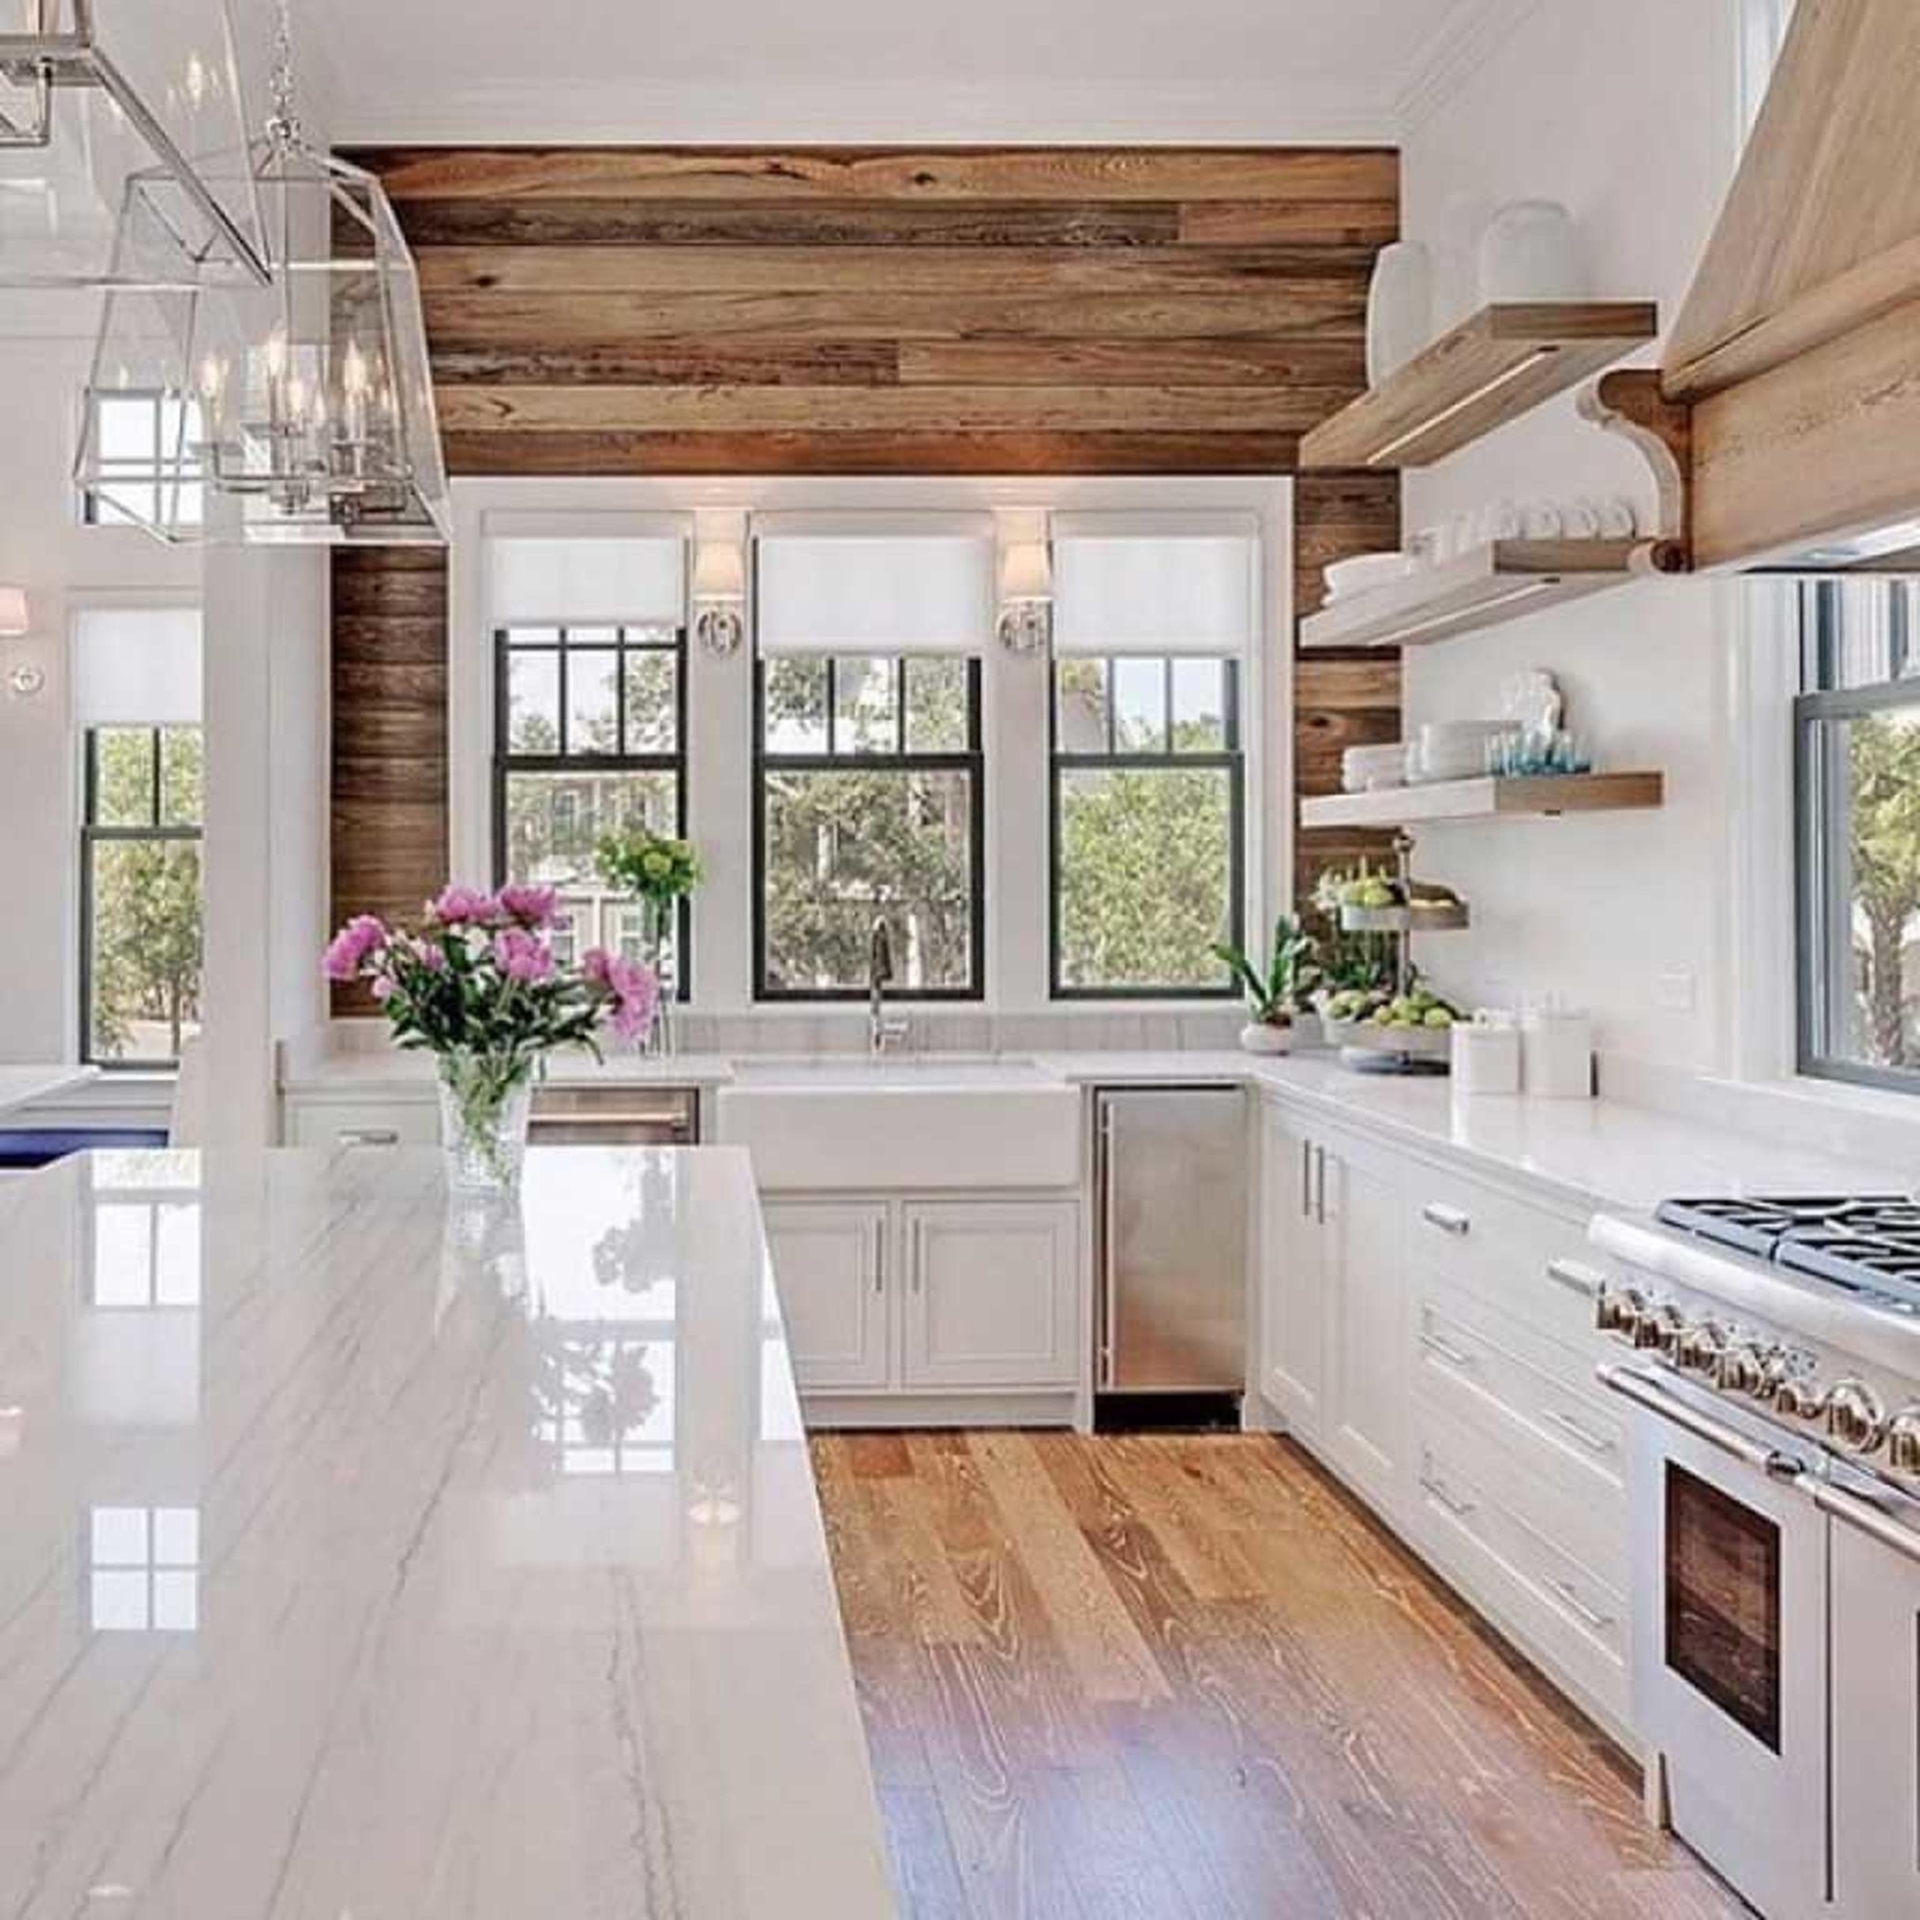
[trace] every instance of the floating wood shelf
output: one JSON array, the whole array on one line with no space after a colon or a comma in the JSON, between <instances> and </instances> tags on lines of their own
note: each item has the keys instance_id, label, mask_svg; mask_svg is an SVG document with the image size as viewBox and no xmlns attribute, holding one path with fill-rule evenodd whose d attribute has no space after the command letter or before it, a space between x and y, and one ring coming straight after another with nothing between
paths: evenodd
<instances>
[{"instance_id":1,"label":"floating wood shelf","mask_svg":"<svg viewBox=\"0 0 1920 1920\"><path fill-rule=\"evenodd\" d=\"M1428 346L1420 355L1303 437L1299 461L1303 468L1408 468L1429 465L1520 416L1657 337L1658 307L1651 302L1566 302L1490 305Z\"/></svg>"},{"instance_id":2,"label":"floating wood shelf","mask_svg":"<svg viewBox=\"0 0 1920 1920\"><path fill-rule=\"evenodd\" d=\"M1655 770L1538 777L1485 777L1307 799L1300 804L1301 824L1307 828L1368 828L1569 813L1652 809L1664 804L1664 776Z\"/></svg>"},{"instance_id":3,"label":"floating wood shelf","mask_svg":"<svg viewBox=\"0 0 1920 1920\"><path fill-rule=\"evenodd\" d=\"M1336 601L1300 623L1302 649L1357 649L1425 644L1496 626L1562 602L1603 591L1645 574L1684 571L1685 550L1673 542L1630 540L1518 540L1489 543L1396 582Z\"/></svg>"}]
</instances>

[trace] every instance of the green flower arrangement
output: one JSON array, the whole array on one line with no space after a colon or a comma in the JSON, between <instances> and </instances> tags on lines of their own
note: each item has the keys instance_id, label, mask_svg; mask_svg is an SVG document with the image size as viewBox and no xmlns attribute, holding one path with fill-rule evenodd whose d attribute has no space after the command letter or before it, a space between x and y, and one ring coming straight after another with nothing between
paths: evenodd
<instances>
[{"instance_id":1,"label":"green flower arrangement","mask_svg":"<svg viewBox=\"0 0 1920 1920\"><path fill-rule=\"evenodd\" d=\"M636 829L605 835L596 848L596 866L607 886L665 909L693 891L701 877L701 865L691 844L684 840Z\"/></svg>"}]
</instances>

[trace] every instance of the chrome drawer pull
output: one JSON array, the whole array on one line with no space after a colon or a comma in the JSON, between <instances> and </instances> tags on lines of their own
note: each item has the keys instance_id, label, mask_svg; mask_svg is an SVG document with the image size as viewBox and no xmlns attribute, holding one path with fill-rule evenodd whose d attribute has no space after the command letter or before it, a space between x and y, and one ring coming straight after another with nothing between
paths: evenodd
<instances>
[{"instance_id":1,"label":"chrome drawer pull","mask_svg":"<svg viewBox=\"0 0 1920 1920\"><path fill-rule=\"evenodd\" d=\"M341 1131L337 1137L341 1147L393 1147L399 1144L399 1132L392 1129L353 1129Z\"/></svg>"},{"instance_id":2,"label":"chrome drawer pull","mask_svg":"<svg viewBox=\"0 0 1920 1920\"><path fill-rule=\"evenodd\" d=\"M1452 1345L1442 1338L1429 1332L1423 1332L1421 1336L1422 1344L1432 1353L1453 1367L1464 1370L1469 1370L1478 1365L1476 1357Z\"/></svg>"},{"instance_id":3,"label":"chrome drawer pull","mask_svg":"<svg viewBox=\"0 0 1920 1920\"><path fill-rule=\"evenodd\" d=\"M1565 1580L1549 1579L1547 1585L1575 1615L1590 1628L1596 1631L1603 1631L1614 1626L1613 1616L1596 1611L1582 1600L1576 1587Z\"/></svg>"},{"instance_id":4,"label":"chrome drawer pull","mask_svg":"<svg viewBox=\"0 0 1920 1920\"><path fill-rule=\"evenodd\" d=\"M1781 1481L1797 1481L1805 1475L1801 1463L1785 1452L1752 1441L1732 1427L1692 1408L1669 1392L1657 1378L1634 1369L1608 1363L1596 1368L1596 1376L1603 1386L1741 1462Z\"/></svg>"},{"instance_id":5,"label":"chrome drawer pull","mask_svg":"<svg viewBox=\"0 0 1920 1920\"><path fill-rule=\"evenodd\" d=\"M1422 1217L1429 1224L1453 1236L1464 1237L1471 1231L1471 1216L1459 1209L1439 1202L1430 1202L1422 1207Z\"/></svg>"},{"instance_id":6,"label":"chrome drawer pull","mask_svg":"<svg viewBox=\"0 0 1920 1920\"><path fill-rule=\"evenodd\" d=\"M1424 1491L1440 1506L1455 1517L1464 1519L1476 1511L1475 1503L1462 1500L1453 1494L1437 1479L1423 1475L1419 1483Z\"/></svg>"},{"instance_id":7,"label":"chrome drawer pull","mask_svg":"<svg viewBox=\"0 0 1920 1920\"><path fill-rule=\"evenodd\" d=\"M1604 1275L1581 1263L1563 1258L1554 1258L1547 1261L1545 1269L1547 1277L1569 1290L1588 1298L1596 1298L1605 1287Z\"/></svg>"},{"instance_id":8,"label":"chrome drawer pull","mask_svg":"<svg viewBox=\"0 0 1920 1920\"><path fill-rule=\"evenodd\" d=\"M1615 1451L1615 1443L1612 1438L1594 1431L1569 1415L1554 1409L1545 1409L1542 1416L1596 1454L1606 1454Z\"/></svg>"},{"instance_id":9,"label":"chrome drawer pull","mask_svg":"<svg viewBox=\"0 0 1920 1920\"><path fill-rule=\"evenodd\" d=\"M1881 1545L1911 1560L1920 1562L1920 1534L1865 1500L1825 1482L1818 1482L1813 1485L1812 1499L1818 1508L1867 1535Z\"/></svg>"}]
</instances>

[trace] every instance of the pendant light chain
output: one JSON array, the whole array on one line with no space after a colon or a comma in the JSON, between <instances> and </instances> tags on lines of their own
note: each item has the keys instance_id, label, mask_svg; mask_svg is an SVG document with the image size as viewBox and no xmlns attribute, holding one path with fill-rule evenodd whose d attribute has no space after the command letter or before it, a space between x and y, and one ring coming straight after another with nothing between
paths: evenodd
<instances>
[{"instance_id":1,"label":"pendant light chain","mask_svg":"<svg viewBox=\"0 0 1920 1920\"><path fill-rule=\"evenodd\" d=\"M276 0L276 13L273 60L270 76L271 110L267 131L276 144L293 144L301 135L296 101L291 0Z\"/></svg>"}]
</instances>

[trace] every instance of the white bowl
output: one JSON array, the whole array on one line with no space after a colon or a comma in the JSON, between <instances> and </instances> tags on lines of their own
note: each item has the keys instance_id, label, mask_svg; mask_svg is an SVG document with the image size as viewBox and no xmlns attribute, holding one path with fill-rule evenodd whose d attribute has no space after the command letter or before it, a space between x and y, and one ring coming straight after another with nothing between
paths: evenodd
<instances>
[{"instance_id":1,"label":"white bowl","mask_svg":"<svg viewBox=\"0 0 1920 1920\"><path fill-rule=\"evenodd\" d=\"M1417 569L1418 561L1410 554L1397 550L1355 556L1328 564L1324 570L1328 600L1342 599L1406 578Z\"/></svg>"},{"instance_id":2,"label":"white bowl","mask_svg":"<svg viewBox=\"0 0 1920 1920\"><path fill-rule=\"evenodd\" d=\"M1409 757L1407 748L1402 742L1389 745L1350 748L1342 754L1342 786L1347 793L1358 793L1406 785Z\"/></svg>"},{"instance_id":3,"label":"white bowl","mask_svg":"<svg viewBox=\"0 0 1920 1920\"><path fill-rule=\"evenodd\" d=\"M1477 777L1486 771L1488 742L1520 730L1516 723L1508 720L1428 723L1420 727L1410 777L1418 781L1429 782Z\"/></svg>"}]
</instances>

